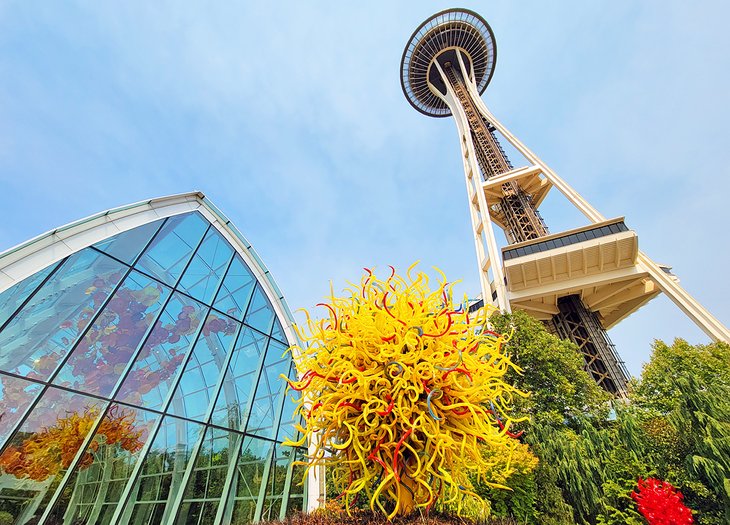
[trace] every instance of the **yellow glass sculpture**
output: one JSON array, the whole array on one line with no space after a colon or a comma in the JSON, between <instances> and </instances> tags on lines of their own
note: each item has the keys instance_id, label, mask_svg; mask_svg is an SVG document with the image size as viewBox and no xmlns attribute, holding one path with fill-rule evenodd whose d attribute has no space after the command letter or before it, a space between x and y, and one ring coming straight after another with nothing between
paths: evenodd
<instances>
[{"instance_id":1,"label":"yellow glass sculpture","mask_svg":"<svg viewBox=\"0 0 730 525\"><path fill-rule=\"evenodd\" d=\"M482 502L472 489L468 474L476 474L480 481L493 486L501 486L486 478L498 463L509 469L509 457L519 444L510 430L509 406L513 395L525 395L502 380L508 368L517 368L502 350L506 337L489 330L487 320L492 307L469 312L466 300L454 304L451 286L443 274L436 290L430 291L428 274L414 271L415 263L402 278L393 270L388 278L382 281L368 268L359 285L348 286L345 297L330 296L330 302L322 304L329 316L316 322L306 313L307 327L295 327L306 348L291 347L300 378L289 386L302 394L296 410L304 422L301 441L286 443L302 447L316 434L314 453L308 457L307 469L325 464L348 509L365 495L372 509L378 508L390 518L419 508L430 509L436 502L461 508L466 498Z\"/></svg>"}]
</instances>

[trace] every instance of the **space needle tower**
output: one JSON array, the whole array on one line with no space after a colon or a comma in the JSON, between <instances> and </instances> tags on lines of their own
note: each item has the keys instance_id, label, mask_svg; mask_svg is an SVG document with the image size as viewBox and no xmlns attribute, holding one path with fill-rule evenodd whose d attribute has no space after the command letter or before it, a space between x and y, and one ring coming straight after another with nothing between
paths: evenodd
<instances>
[{"instance_id":1,"label":"space needle tower","mask_svg":"<svg viewBox=\"0 0 730 525\"><path fill-rule=\"evenodd\" d=\"M638 235L625 224L623 217L608 219L602 215L501 124L488 109L481 97L493 76L496 59L496 42L491 28L480 15L465 9L450 9L435 14L420 25L412 35L403 53L401 64L401 83L404 94L415 110L432 117L454 117L457 126L481 284L482 300L493 304L503 311L524 310L543 322L557 335L576 343L584 356L586 369L602 388L618 396L626 395L628 374L606 332L660 293L664 293L714 340L730 341L730 332L683 289L669 267L656 263L638 249ZM554 187L587 218L587 225L564 232L551 233L538 210L546 195ZM499 143L502 138L520 154L522 164L514 166ZM509 245L499 248L495 237L495 225L503 230Z\"/></svg>"}]
</instances>

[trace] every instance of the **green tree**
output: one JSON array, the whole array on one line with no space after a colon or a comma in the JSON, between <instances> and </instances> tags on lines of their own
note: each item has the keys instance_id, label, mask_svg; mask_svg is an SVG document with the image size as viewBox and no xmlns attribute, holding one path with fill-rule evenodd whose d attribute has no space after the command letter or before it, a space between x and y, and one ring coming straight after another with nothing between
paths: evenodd
<instances>
[{"instance_id":1,"label":"green tree","mask_svg":"<svg viewBox=\"0 0 730 525\"><path fill-rule=\"evenodd\" d=\"M576 346L549 333L541 322L520 311L508 315L493 315L491 321L496 331L512 334L506 349L512 360L523 370L519 373L511 372L507 379L521 390L529 392L530 397L514 400L514 415L529 417L529 422L521 425L525 432L523 439L529 444L540 459L539 466L531 473L518 475L506 481L514 491L484 490L492 505L492 511L495 516L516 518L520 523L538 523L548 525L566 525L575 523L575 516L586 514L585 508L593 508L600 497L600 484L586 485L595 475L586 475L597 467L582 456L584 444L579 432L586 417L604 421L608 415L610 396L601 389L583 369L584 361ZM573 456L575 461L569 461L565 454ZM586 486L589 491L588 497L583 493Z\"/></svg>"},{"instance_id":2,"label":"green tree","mask_svg":"<svg viewBox=\"0 0 730 525\"><path fill-rule=\"evenodd\" d=\"M514 410L516 414L529 416L533 424L546 424L559 427L579 416L589 414L604 418L607 416L609 395L601 389L583 368L584 360L577 346L548 332L541 322L518 310L511 315L497 314L490 317L496 331L513 334L507 345L507 352L515 363L522 369L522 373L510 372L507 379L520 389L531 393L528 398L516 400Z\"/></svg>"},{"instance_id":3,"label":"green tree","mask_svg":"<svg viewBox=\"0 0 730 525\"><path fill-rule=\"evenodd\" d=\"M730 523L730 345L723 343L693 345L678 339L671 345L656 340L650 361L644 368L641 378L633 381L628 402L612 402L583 369L583 359L576 346L551 335L540 322L519 311L511 315L494 315L492 321L496 331L514 332L507 346L508 355L523 370L508 377L513 384L532 395L515 403L515 415L528 415L530 420L522 425L524 440L541 462L533 472L516 476L506 483L514 488L513 492L486 490L494 516L512 518L519 522L551 525L586 524L615 525L644 523L630 495L639 477L657 477L670 482L681 490L689 507L695 510L697 523L703 525Z\"/></svg>"},{"instance_id":4,"label":"green tree","mask_svg":"<svg viewBox=\"0 0 730 525\"><path fill-rule=\"evenodd\" d=\"M661 476L681 488L685 494L688 505L699 512L698 523L730 523L730 345L720 342L703 345L692 345L678 338L671 346L659 341L655 342L650 362L644 368L641 379L632 394L633 403L646 417L645 426L661 454L654 459Z\"/></svg>"},{"instance_id":5,"label":"green tree","mask_svg":"<svg viewBox=\"0 0 730 525\"><path fill-rule=\"evenodd\" d=\"M661 341L655 341L650 362L643 367L641 380L632 395L632 401L646 410L652 410L659 414L666 415L677 407L686 391L678 378L693 378L702 385L730 385L730 344L720 342L703 345L691 345L683 339L676 339L671 346Z\"/></svg>"}]
</instances>

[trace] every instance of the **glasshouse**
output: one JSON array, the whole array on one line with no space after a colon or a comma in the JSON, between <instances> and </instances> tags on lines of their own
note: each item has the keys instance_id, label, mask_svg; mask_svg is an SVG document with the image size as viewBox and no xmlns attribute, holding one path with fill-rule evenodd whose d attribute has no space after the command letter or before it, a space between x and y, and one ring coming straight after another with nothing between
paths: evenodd
<instances>
[{"instance_id":1,"label":"glasshouse","mask_svg":"<svg viewBox=\"0 0 730 525\"><path fill-rule=\"evenodd\" d=\"M284 375L293 378L295 373L288 347L295 342L291 314L268 271L249 244L224 215L199 192L141 202L101 213L42 235L0 255L0 517L3 523L248 523L262 519L277 519L302 508L305 494L301 467L294 464L304 451L280 444L295 433L292 418L294 404L286 401Z\"/></svg>"}]
</instances>

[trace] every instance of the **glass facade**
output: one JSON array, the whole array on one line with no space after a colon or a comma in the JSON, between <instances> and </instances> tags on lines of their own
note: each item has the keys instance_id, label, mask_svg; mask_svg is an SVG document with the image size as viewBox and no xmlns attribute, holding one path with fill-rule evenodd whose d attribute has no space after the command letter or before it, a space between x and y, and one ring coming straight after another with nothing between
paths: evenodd
<instances>
[{"instance_id":1,"label":"glass facade","mask_svg":"<svg viewBox=\"0 0 730 525\"><path fill-rule=\"evenodd\" d=\"M259 282L240 254L201 213L191 212L144 224L83 249L17 283L0 294L0 523L33 524L69 524L248 523L262 519L277 519L302 508L305 497L300 468L293 464L304 452L280 445L293 432L292 403L285 400L285 384L280 375L292 377L295 371L285 350L290 344L265 291L268 283Z\"/></svg>"}]
</instances>

